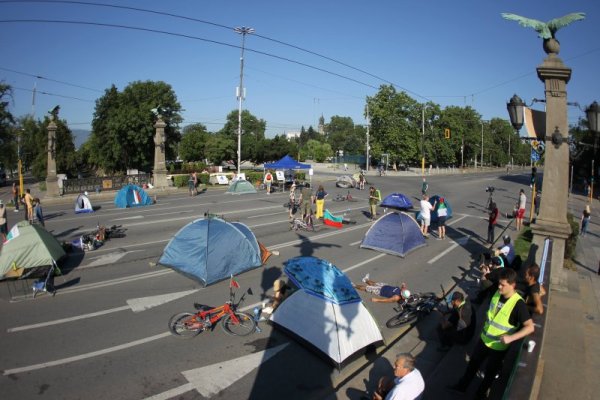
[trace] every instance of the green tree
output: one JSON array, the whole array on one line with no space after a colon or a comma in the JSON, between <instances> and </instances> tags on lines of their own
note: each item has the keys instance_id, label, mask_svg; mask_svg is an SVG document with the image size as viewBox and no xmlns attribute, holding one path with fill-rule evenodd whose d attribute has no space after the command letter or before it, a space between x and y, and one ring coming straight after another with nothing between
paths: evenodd
<instances>
[{"instance_id":1,"label":"green tree","mask_svg":"<svg viewBox=\"0 0 600 400\"><path fill-rule=\"evenodd\" d=\"M337 116L332 116L330 122L325 125L325 134L327 142L335 153L341 150L347 153L347 140L353 135L354 129L354 125L353 120L349 117L342 117L335 115Z\"/></svg>"},{"instance_id":2,"label":"green tree","mask_svg":"<svg viewBox=\"0 0 600 400\"><path fill-rule=\"evenodd\" d=\"M14 119L8 108L8 107L12 98L12 88L8 85L0 82L0 145L3 149L0 153L0 166L3 165L12 169L16 164L16 154L15 150L16 134L17 133L14 129Z\"/></svg>"},{"instance_id":3,"label":"green tree","mask_svg":"<svg viewBox=\"0 0 600 400\"><path fill-rule=\"evenodd\" d=\"M212 164L217 165L221 164L224 161L228 161L236 159L236 149L237 143L225 135L217 133L209 135L205 148L205 155Z\"/></svg>"},{"instance_id":4,"label":"green tree","mask_svg":"<svg viewBox=\"0 0 600 400\"><path fill-rule=\"evenodd\" d=\"M202 124L198 123L198 124L189 125L184 128L181 140L179 144L179 157L186 162L193 161L199 161L205 159L205 147L210 134L208 132L206 127Z\"/></svg>"},{"instance_id":5,"label":"green tree","mask_svg":"<svg viewBox=\"0 0 600 400\"><path fill-rule=\"evenodd\" d=\"M261 158L262 150L259 145L264 138L265 140L266 121L259 119L247 110L242 110L242 116L241 160L242 161L251 161L255 163ZM237 165L237 154L238 116L238 110L234 110L227 115L225 126L218 132L234 142L234 149L235 157L231 158Z\"/></svg>"},{"instance_id":6,"label":"green tree","mask_svg":"<svg viewBox=\"0 0 600 400\"><path fill-rule=\"evenodd\" d=\"M166 151L166 159L174 158L180 138L178 125L182 120L180 113L181 107L171 86L164 82L143 81L136 81L128 85L121 93L113 86L105 91L104 96L97 100L92 126L91 140L93 145L90 149L92 153L92 161L106 173L112 173L132 168L149 171L153 165L154 149L155 145L153 139L155 132L154 125L156 118L150 110L160 105L166 111L163 116L163 120L168 124L165 129Z\"/></svg>"}]
</instances>

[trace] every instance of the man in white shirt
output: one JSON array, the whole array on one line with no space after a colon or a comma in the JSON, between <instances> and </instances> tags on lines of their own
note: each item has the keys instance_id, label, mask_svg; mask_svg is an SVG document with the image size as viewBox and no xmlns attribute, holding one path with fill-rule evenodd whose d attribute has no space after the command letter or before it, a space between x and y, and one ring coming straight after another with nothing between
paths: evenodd
<instances>
[{"instance_id":1,"label":"man in white shirt","mask_svg":"<svg viewBox=\"0 0 600 400\"><path fill-rule=\"evenodd\" d=\"M513 244L512 245L510 236L506 235L503 238L503 246L502 246L498 248L498 252L495 254L498 255L503 254L506 259L508 263L507 267L508 266L512 266L515 258L516 257L516 253Z\"/></svg>"},{"instance_id":2,"label":"man in white shirt","mask_svg":"<svg viewBox=\"0 0 600 400\"><path fill-rule=\"evenodd\" d=\"M415 368L415 358L409 353L402 353L397 355L394 365L394 373L395 377L392 383L384 378L380 380L377 390L373 395L373 400L414 400L421 399L425 387L425 383L419 370Z\"/></svg>"},{"instance_id":3,"label":"man in white shirt","mask_svg":"<svg viewBox=\"0 0 600 400\"><path fill-rule=\"evenodd\" d=\"M432 205L429 201L429 197L425 194L420 202L420 215L422 222L421 228L423 236L428 237L428 231L431 219L431 212L435 207L436 202Z\"/></svg>"}]
</instances>

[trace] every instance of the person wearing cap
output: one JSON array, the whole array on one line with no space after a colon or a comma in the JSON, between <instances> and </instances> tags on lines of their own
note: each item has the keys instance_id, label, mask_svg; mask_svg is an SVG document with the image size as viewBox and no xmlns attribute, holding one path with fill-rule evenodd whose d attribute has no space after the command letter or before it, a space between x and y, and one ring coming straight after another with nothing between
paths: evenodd
<instances>
[{"instance_id":1,"label":"person wearing cap","mask_svg":"<svg viewBox=\"0 0 600 400\"><path fill-rule=\"evenodd\" d=\"M362 280L363 284L353 284L354 288L374 295L379 297L370 298L372 302L387 303L391 303L398 302L403 299L407 299L411 294L404 282L401 286L394 286L381 282L376 282L370 279L368 273Z\"/></svg>"},{"instance_id":2,"label":"person wearing cap","mask_svg":"<svg viewBox=\"0 0 600 400\"><path fill-rule=\"evenodd\" d=\"M6 206L4 205L2 200L0 198L0 235L2 236L2 240L4 240L5 239L7 234L8 234L8 230Z\"/></svg>"},{"instance_id":3,"label":"person wearing cap","mask_svg":"<svg viewBox=\"0 0 600 400\"><path fill-rule=\"evenodd\" d=\"M474 334L475 324L475 316L470 303L461 292L453 292L450 303L450 310L444 314L444 318L441 320L437 330L441 345L440 350L444 351L449 349L452 345L456 344L463 345L468 343Z\"/></svg>"},{"instance_id":4,"label":"person wearing cap","mask_svg":"<svg viewBox=\"0 0 600 400\"><path fill-rule=\"evenodd\" d=\"M506 266L511 266L515 260L516 254L513 243L512 245L510 236L506 235L503 238L503 246L499 247L496 253L497 256L503 256L506 260L508 265Z\"/></svg>"}]
</instances>

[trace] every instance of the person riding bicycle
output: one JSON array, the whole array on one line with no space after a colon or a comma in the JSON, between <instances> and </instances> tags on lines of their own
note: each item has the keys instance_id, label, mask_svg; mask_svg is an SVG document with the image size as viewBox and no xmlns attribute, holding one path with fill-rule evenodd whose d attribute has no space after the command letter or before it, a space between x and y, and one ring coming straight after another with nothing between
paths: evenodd
<instances>
[{"instance_id":1,"label":"person riding bicycle","mask_svg":"<svg viewBox=\"0 0 600 400\"><path fill-rule=\"evenodd\" d=\"M353 287L358 290L364 291L379 297L370 298L372 302L387 303L393 303L408 299L411 294L404 282L399 286L394 286L381 282L376 282L370 279L369 274L367 274L362 280L363 284L353 284Z\"/></svg>"}]
</instances>

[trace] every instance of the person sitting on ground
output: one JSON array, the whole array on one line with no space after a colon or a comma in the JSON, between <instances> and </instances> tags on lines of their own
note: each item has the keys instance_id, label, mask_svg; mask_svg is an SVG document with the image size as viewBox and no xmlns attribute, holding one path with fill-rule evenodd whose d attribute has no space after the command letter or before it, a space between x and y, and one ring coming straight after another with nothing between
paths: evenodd
<instances>
[{"instance_id":1,"label":"person sitting on ground","mask_svg":"<svg viewBox=\"0 0 600 400\"><path fill-rule=\"evenodd\" d=\"M371 298L371 302L390 303L397 302L410 297L410 292L407 288L405 282L400 286L394 286L381 282L376 282L370 279L369 274L367 274L362 280L363 284L352 284L356 289L370 293L378 297Z\"/></svg>"},{"instance_id":2,"label":"person sitting on ground","mask_svg":"<svg viewBox=\"0 0 600 400\"><path fill-rule=\"evenodd\" d=\"M497 256L504 255L508 265L506 266L511 266L515 260L516 254L513 243L512 245L510 236L506 235L503 238L503 246L498 248L496 254Z\"/></svg>"},{"instance_id":3,"label":"person sitting on ground","mask_svg":"<svg viewBox=\"0 0 600 400\"><path fill-rule=\"evenodd\" d=\"M446 350L455 344L463 345L468 343L473 336L475 327L475 316L470 303L461 292L453 292L450 304L451 308L448 312L444 313L444 318L441 320L437 330L441 344L440 350Z\"/></svg>"},{"instance_id":4,"label":"person sitting on ground","mask_svg":"<svg viewBox=\"0 0 600 400\"><path fill-rule=\"evenodd\" d=\"M420 399L425 388L425 382L419 370L415 366L415 358L409 353L401 353L396 356L394 364L394 379L392 380L387 377L383 377L379 380L377 388L372 397L373 400Z\"/></svg>"},{"instance_id":5,"label":"person sitting on ground","mask_svg":"<svg viewBox=\"0 0 600 400\"><path fill-rule=\"evenodd\" d=\"M544 287L539 283L540 267L534 263L526 269L524 278L524 281L518 285L518 290L522 295L527 305L529 312L541 315L543 314L544 310L543 304L541 299L546 293Z\"/></svg>"},{"instance_id":6,"label":"person sitting on ground","mask_svg":"<svg viewBox=\"0 0 600 400\"><path fill-rule=\"evenodd\" d=\"M292 291L290 286L286 284L284 280L280 279L276 279L273 284L274 294L272 298L272 302L270 306L263 308L262 312L268 314L273 313L279 306L289 295Z\"/></svg>"}]
</instances>

